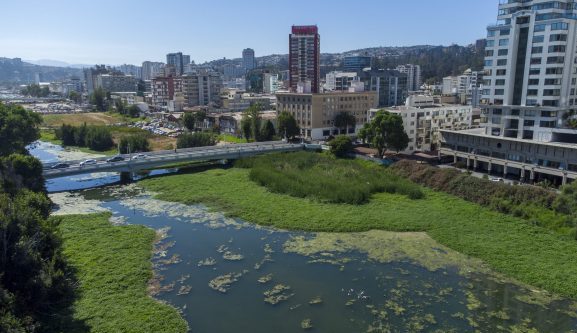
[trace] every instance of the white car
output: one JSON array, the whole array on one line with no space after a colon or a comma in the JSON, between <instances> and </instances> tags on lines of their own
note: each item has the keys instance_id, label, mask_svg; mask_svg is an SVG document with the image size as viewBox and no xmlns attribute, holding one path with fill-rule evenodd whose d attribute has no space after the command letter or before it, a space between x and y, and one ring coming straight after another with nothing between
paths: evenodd
<instances>
[{"instance_id":1,"label":"white car","mask_svg":"<svg viewBox=\"0 0 577 333\"><path fill-rule=\"evenodd\" d=\"M86 165L92 165L97 164L97 161L93 159L87 159L87 160L80 162L79 166L80 165L82 167Z\"/></svg>"},{"instance_id":2,"label":"white car","mask_svg":"<svg viewBox=\"0 0 577 333\"><path fill-rule=\"evenodd\" d=\"M504 179L503 178L495 177L491 177L490 180L496 182L504 182Z\"/></svg>"},{"instance_id":3,"label":"white car","mask_svg":"<svg viewBox=\"0 0 577 333\"><path fill-rule=\"evenodd\" d=\"M144 154L138 154L133 156L132 155L131 160L145 159L148 156Z\"/></svg>"}]
</instances>

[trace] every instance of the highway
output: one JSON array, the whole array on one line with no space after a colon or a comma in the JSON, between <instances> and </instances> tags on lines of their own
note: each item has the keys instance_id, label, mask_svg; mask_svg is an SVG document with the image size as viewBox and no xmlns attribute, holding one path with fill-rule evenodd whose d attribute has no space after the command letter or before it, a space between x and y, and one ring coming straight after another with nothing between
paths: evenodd
<instances>
[{"instance_id":1,"label":"highway","mask_svg":"<svg viewBox=\"0 0 577 333\"><path fill-rule=\"evenodd\" d=\"M262 142L243 144L236 144L182 149L159 151L143 153L145 157L133 159L137 154L127 154L121 155L124 159L123 161L113 162L106 162L109 157L96 158L96 164L83 165L79 164L84 160L62 162L70 165L65 168L51 169L56 163L51 163L43 165L43 175L47 179L83 174L103 172L134 172L145 169L155 168L177 163L196 161L235 159L268 153L297 151L305 149L305 145L299 144L286 143L281 141L276 141L272 142Z\"/></svg>"}]
</instances>

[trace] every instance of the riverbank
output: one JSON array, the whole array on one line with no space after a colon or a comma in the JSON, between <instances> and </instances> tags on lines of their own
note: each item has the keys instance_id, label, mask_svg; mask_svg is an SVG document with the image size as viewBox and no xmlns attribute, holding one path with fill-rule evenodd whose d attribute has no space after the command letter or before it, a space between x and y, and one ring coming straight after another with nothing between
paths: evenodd
<instances>
[{"instance_id":1,"label":"riverbank","mask_svg":"<svg viewBox=\"0 0 577 333\"><path fill-rule=\"evenodd\" d=\"M149 190L156 192L159 199L189 204L201 202L213 208L254 223L293 230L342 232L365 231L375 229L391 231L424 231L441 244L457 251L483 260L494 269L522 282L568 297L577 298L577 262L573 259L577 249L577 242L542 228L528 225L523 220L491 211L480 206L449 195L423 188L425 199L412 200L404 196L384 193L374 194L369 203L362 205L327 204L270 192L250 180L248 169L233 168L229 170L211 170L199 173L161 177L143 180L140 184Z\"/></svg>"},{"instance_id":2,"label":"riverbank","mask_svg":"<svg viewBox=\"0 0 577 333\"><path fill-rule=\"evenodd\" d=\"M110 213L59 216L62 222L59 227L64 242L64 253L72 267L77 271L76 275L79 280L79 298L75 303L73 311L75 319L85 322L92 332L186 332L188 327L175 308L153 299L148 293L148 283L152 276L152 250L155 233L152 229L137 225L115 226L109 222Z\"/></svg>"}]
</instances>

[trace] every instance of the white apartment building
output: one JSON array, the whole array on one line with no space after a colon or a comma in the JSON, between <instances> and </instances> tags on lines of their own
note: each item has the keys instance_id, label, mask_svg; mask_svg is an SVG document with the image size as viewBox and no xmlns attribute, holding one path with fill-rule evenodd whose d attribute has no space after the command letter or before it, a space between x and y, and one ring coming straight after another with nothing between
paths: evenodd
<instances>
[{"instance_id":1,"label":"white apartment building","mask_svg":"<svg viewBox=\"0 0 577 333\"><path fill-rule=\"evenodd\" d=\"M263 92L267 94L273 94L275 93L282 88L282 82L280 82L278 78L278 74L263 73Z\"/></svg>"},{"instance_id":2,"label":"white apartment building","mask_svg":"<svg viewBox=\"0 0 577 333\"><path fill-rule=\"evenodd\" d=\"M473 108L469 105L446 105L434 103L434 98L430 96L412 95L407 98L405 106L384 108L384 110L391 113L402 116L404 129L409 138L409 144L407 148L403 153L410 154L417 152L427 152L437 150L440 142L440 130L457 130L470 129L475 125ZM380 109L369 109L367 120L370 121Z\"/></svg>"},{"instance_id":3,"label":"white apartment building","mask_svg":"<svg viewBox=\"0 0 577 333\"><path fill-rule=\"evenodd\" d=\"M577 93L577 8L574 0L545 1L541 0L501 0L499 6L498 23L488 27L487 42L485 53L485 69L481 105L482 110L481 121L482 131L454 132L444 133L442 154L453 156L455 160L466 159L467 163L487 171L518 176L523 180L538 181L545 178L558 184L577 177L577 131L567 124L575 115Z\"/></svg>"},{"instance_id":4,"label":"white apartment building","mask_svg":"<svg viewBox=\"0 0 577 333\"><path fill-rule=\"evenodd\" d=\"M333 71L326 74L325 90L332 91L348 91L351 86L355 87L356 85L361 84L360 78L356 72L351 72Z\"/></svg>"},{"instance_id":5,"label":"white apartment building","mask_svg":"<svg viewBox=\"0 0 577 333\"><path fill-rule=\"evenodd\" d=\"M402 73L407 74L407 87L408 91L417 91L421 90L422 81L421 76L421 69L420 65L407 64L405 65L396 66L396 70Z\"/></svg>"}]
</instances>

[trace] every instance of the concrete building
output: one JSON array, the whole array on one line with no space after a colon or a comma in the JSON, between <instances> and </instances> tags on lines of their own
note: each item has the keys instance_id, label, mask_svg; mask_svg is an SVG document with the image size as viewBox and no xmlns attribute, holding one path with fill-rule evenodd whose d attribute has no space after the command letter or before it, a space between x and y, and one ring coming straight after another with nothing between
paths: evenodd
<instances>
[{"instance_id":1,"label":"concrete building","mask_svg":"<svg viewBox=\"0 0 577 333\"><path fill-rule=\"evenodd\" d=\"M297 123L301 130L301 135L306 138L314 140L326 140L329 136L339 134L342 130L334 127L334 120L338 113L345 112L352 114L356 120L356 126L349 128L349 135L355 135L364 125L367 121L367 110L377 107L378 101L377 92L362 92L358 93L340 92L334 92L332 93L306 94L290 93L277 93L277 112L287 112L293 115Z\"/></svg>"},{"instance_id":2,"label":"concrete building","mask_svg":"<svg viewBox=\"0 0 577 333\"><path fill-rule=\"evenodd\" d=\"M216 106L221 104L220 95L221 91L223 88L223 82L219 73L206 71L199 71L201 72L189 73L182 76L182 90L184 97L184 102L187 107L200 106L205 106L212 105Z\"/></svg>"},{"instance_id":3,"label":"concrete building","mask_svg":"<svg viewBox=\"0 0 577 333\"><path fill-rule=\"evenodd\" d=\"M142 80L150 80L156 76L161 74L164 63L160 62L143 61L142 65L141 76Z\"/></svg>"},{"instance_id":4,"label":"concrete building","mask_svg":"<svg viewBox=\"0 0 577 333\"><path fill-rule=\"evenodd\" d=\"M481 105L482 110L480 130L461 132L442 132L443 142L441 154L451 156L456 160L462 159L474 167L502 174L514 175L525 180L537 181L545 178L558 184L577 177L577 131L571 126L576 111L577 87L577 65L574 61L576 50L577 11L572 0L563 0L552 2L530 0L526 1L502 1L499 5L498 24L489 26L485 51L485 69Z\"/></svg>"},{"instance_id":5,"label":"concrete building","mask_svg":"<svg viewBox=\"0 0 577 333\"><path fill-rule=\"evenodd\" d=\"M343 68L345 72L361 72L363 69L372 67L372 57L368 56L346 56L343 60Z\"/></svg>"},{"instance_id":6,"label":"concrete building","mask_svg":"<svg viewBox=\"0 0 577 333\"><path fill-rule=\"evenodd\" d=\"M278 78L278 74L264 73L263 76L263 92L266 94L273 94L275 93L282 88L282 82L280 82Z\"/></svg>"},{"instance_id":7,"label":"concrete building","mask_svg":"<svg viewBox=\"0 0 577 333\"><path fill-rule=\"evenodd\" d=\"M99 88L107 92L137 92L137 87L138 81L135 77L126 75L110 74L100 74L96 76L95 89Z\"/></svg>"},{"instance_id":8,"label":"concrete building","mask_svg":"<svg viewBox=\"0 0 577 333\"><path fill-rule=\"evenodd\" d=\"M245 70L245 72L249 71L255 68L256 67L255 54L254 50L250 48L249 48L242 50L242 55L243 67Z\"/></svg>"},{"instance_id":9,"label":"concrete building","mask_svg":"<svg viewBox=\"0 0 577 333\"><path fill-rule=\"evenodd\" d=\"M326 78L325 89L329 91L349 91L351 88L355 91L364 91L364 84L360 81L360 77L358 76L356 72L346 72L334 71L326 74Z\"/></svg>"},{"instance_id":10,"label":"concrete building","mask_svg":"<svg viewBox=\"0 0 577 333\"><path fill-rule=\"evenodd\" d=\"M422 84L421 75L421 69L420 65L407 64L403 65L397 66L396 70L407 75L407 87L408 91L419 91Z\"/></svg>"},{"instance_id":11,"label":"concrete building","mask_svg":"<svg viewBox=\"0 0 577 333\"><path fill-rule=\"evenodd\" d=\"M463 104L472 105L474 108L479 107L480 103L483 73L474 71L467 69L462 75L456 76L450 76L443 78L443 83L442 94L447 95L457 95L460 101L459 102Z\"/></svg>"},{"instance_id":12,"label":"concrete building","mask_svg":"<svg viewBox=\"0 0 577 333\"><path fill-rule=\"evenodd\" d=\"M132 65L128 64L124 64L122 65L117 67L116 69L123 73L123 74L132 76L138 79L140 79L141 78L142 68L139 66Z\"/></svg>"},{"instance_id":13,"label":"concrete building","mask_svg":"<svg viewBox=\"0 0 577 333\"><path fill-rule=\"evenodd\" d=\"M185 65L190 64L190 56L188 55L183 55L182 52L177 52L175 53L171 53L167 54L166 59L167 59L166 64L169 65L174 66L176 73L176 75L181 75L184 73L184 69Z\"/></svg>"},{"instance_id":14,"label":"concrete building","mask_svg":"<svg viewBox=\"0 0 577 333\"><path fill-rule=\"evenodd\" d=\"M408 96L407 75L396 70L384 69L366 69L361 73L360 77L366 91L373 91L377 93L378 97L378 106L382 107L400 105L404 105L405 101Z\"/></svg>"},{"instance_id":15,"label":"concrete building","mask_svg":"<svg viewBox=\"0 0 577 333\"><path fill-rule=\"evenodd\" d=\"M181 78L170 76L160 76L154 78L151 80L152 100L152 104L156 111L168 111L169 103L174 100L176 95L182 94L182 89L183 83Z\"/></svg>"},{"instance_id":16,"label":"concrete building","mask_svg":"<svg viewBox=\"0 0 577 333\"><path fill-rule=\"evenodd\" d=\"M470 129L479 123L474 121L480 112L475 113L471 105L449 105L437 104L432 96L412 95L408 97L404 106L384 108L384 110L401 116L403 120L403 126L409 138L409 144L404 153L411 154L415 152L428 152L437 150L440 144L441 135L440 131L444 129L457 130ZM371 109L367 118L369 122L373 118L378 109Z\"/></svg>"},{"instance_id":17,"label":"concrete building","mask_svg":"<svg viewBox=\"0 0 577 333\"><path fill-rule=\"evenodd\" d=\"M320 37L317 26L292 26L292 32L289 36L289 55L290 89L294 92L300 90L305 93L318 93L320 88Z\"/></svg>"}]
</instances>

